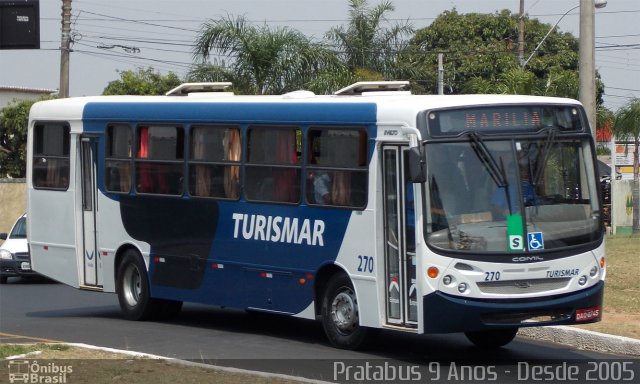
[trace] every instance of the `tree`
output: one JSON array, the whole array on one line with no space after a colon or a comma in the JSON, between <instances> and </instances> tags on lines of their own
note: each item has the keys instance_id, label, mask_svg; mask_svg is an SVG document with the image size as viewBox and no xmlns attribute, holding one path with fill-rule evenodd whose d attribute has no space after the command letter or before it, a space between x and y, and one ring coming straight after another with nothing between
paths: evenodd
<instances>
[{"instance_id":1,"label":"tree","mask_svg":"<svg viewBox=\"0 0 640 384\"><path fill-rule=\"evenodd\" d=\"M633 154L633 188L632 192L633 206L633 233L636 234L640 233L640 188L639 169L640 131L640 99L634 99L626 105L618 110L615 114L615 119L613 127L613 131L617 138L624 140L629 140L633 141L635 148Z\"/></svg>"},{"instance_id":2,"label":"tree","mask_svg":"<svg viewBox=\"0 0 640 384\"><path fill-rule=\"evenodd\" d=\"M578 40L569 33L552 32L524 69L520 64L517 51L518 15L506 10L492 14L459 14L455 9L443 12L430 26L417 31L406 50L401 54L399 59L404 66L413 68L421 77L413 78L418 90L434 93L437 88L437 57L439 53L444 53L445 85L446 93L521 93L578 98ZM527 57L550 29L551 25L541 23L537 20L525 17L525 52ZM602 103L603 86L599 81L598 88L598 104Z\"/></svg>"},{"instance_id":3,"label":"tree","mask_svg":"<svg viewBox=\"0 0 640 384\"><path fill-rule=\"evenodd\" d=\"M52 96L46 96L36 100L22 100L14 99L4 108L0 112L0 177L23 178L26 174L26 153L27 133L29 110L34 103L40 100L45 100L55 98Z\"/></svg>"},{"instance_id":4,"label":"tree","mask_svg":"<svg viewBox=\"0 0 640 384\"><path fill-rule=\"evenodd\" d=\"M218 71L216 75L231 79L234 83L234 89L244 93L259 94L278 94L303 88L317 75L325 71L331 71L341 67L335 55L320 44L314 44L300 32L286 28L271 29L267 26L257 27L249 25L246 19L241 16L234 19L227 17L204 24L195 42L194 57L202 62L205 67L198 68ZM212 66L206 67L212 53L220 54L232 59L228 67ZM193 70L189 76L193 78L207 76L203 71L199 75Z\"/></svg>"},{"instance_id":5,"label":"tree","mask_svg":"<svg viewBox=\"0 0 640 384\"><path fill-rule=\"evenodd\" d=\"M102 95L161 95L181 84L182 82L175 73L170 72L166 75L162 75L151 67L147 68L140 68L136 71L129 70L119 71L120 79L109 82L107 86L104 90Z\"/></svg>"},{"instance_id":6,"label":"tree","mask_svg":"<svg viewBox=\"0 0 640 384\"><path fill-rule=\"evenodd\" d=\"M340 51L339 56L351 72L355 73L358 68L380 73L385 78L394 77L398 72L397 56L399 51L403 50L409 42L404 39L415 31L409 23L397 23L384 28L382 22L386 22L385 15L395 9L390 1L384 1L373 8L369 8L366 0L350 0L349 22L347 26L332 27L326 34L327 38L336 44Z\"/></svg>"}]
</instances>

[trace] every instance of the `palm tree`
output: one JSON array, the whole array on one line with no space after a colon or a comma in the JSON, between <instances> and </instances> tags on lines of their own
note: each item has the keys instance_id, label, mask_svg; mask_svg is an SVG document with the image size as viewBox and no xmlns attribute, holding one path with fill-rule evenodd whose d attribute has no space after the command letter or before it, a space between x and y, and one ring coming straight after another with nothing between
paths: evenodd
<instances>
[{"instance_id":1,"label":"palm tree","mask_svg":"<svg viewBox=\"0 0 640 384\"><path fill-rule=\"evenodd\" d=\"M403 39L413 33L413 27L407 23L393 25L389 28L382 28L386 13L394 11L394 7L390 1L384 1L373 8L368 8L367 0L350 0L349 22L347 26L332 27L326 34L326 38L335 43L341 51L340 55L350 71L354 72L359 68L377 72L387 77L392 76L398 53L409 43Z\"/></svg>"},{"instance_id":2,"label":"palm tree","mask_svg":"<svg viewBox=\"0 0 640 384\"><path fill-rule=\"evenodd\" d=\"M623 140L632 140L635 146L633 157L633 189L632 193L633 205L633 234L640 233L640 190L639 167L640 131L640 99L635 98L626 105L617 111L615 115L615 121L613 126L613 130L616 136Z\"/></svg>"},{"instance_id":3,"label":"palm tree","mask_svg":"<svg viewBox=\"0 0 640 384\"><path fill-rule=\"evenodd\" d=\"M286 28L271 29L266 26L258 27L250 25L244 17L240 16L234 19L230 17L208 22L203 25L195 43L194 58L199 59L202 64L195 67L189 78L208 77L201 70L206 67L210 54L215 53L229 57L229 66L223 70L219 69L214 77L218 78L222 73L230 80L234 81L234 88L243 92L257 94L280 94L288 91L304 88L314 75L322 71L340 66L335 54L318 44L314 44L300 32Z\"/></svg>"}]
</instances>

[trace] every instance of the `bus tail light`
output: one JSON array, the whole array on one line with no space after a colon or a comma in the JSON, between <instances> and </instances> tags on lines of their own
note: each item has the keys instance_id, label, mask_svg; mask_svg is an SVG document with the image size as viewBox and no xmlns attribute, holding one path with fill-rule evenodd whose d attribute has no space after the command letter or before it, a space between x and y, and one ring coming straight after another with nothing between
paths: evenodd
<instances>
[{"instance_id":1,"label":"bus tail light","mask_svg":"<svg viewBox=\"0 0 640 384\"><path fill-rule=\"evenodd\" d=\"M427 269L427 276L431 278L437 278L437 277L439 274L439 270L437 267L433 266Z\"/></svg>"}]
</instances>

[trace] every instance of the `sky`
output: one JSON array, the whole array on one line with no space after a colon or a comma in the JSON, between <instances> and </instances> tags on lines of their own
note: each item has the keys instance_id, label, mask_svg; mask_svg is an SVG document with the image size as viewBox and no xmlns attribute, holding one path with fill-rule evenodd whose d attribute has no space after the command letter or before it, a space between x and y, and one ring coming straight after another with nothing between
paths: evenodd
<instances>
[{"instance_id":1,"label":"sky","mask_svg":"<svg viewBox=\"0 0 640 384\"><path fill-rule=\"evenodd\" d=\"M300 31L315 41L322 41L325 32L334 26L347 24L349 0L105 0L72 0L72 37L74 41L70 58L70 96L99 95L110 81L119 79L118 71L131 70L150 66L165 74L171 71L183 78L193 60L191 47L203 22L228 16L244 15L251 22L272 27L289 27ZM605 85L604 105L614 111L640 95L640 0L609 0L607 6L595 11L596 67ZM59 88L59 76L62 0L40 0L40 30L41 48L37 50L0 50L0 86L11 86L54 89ZM392 0L396 10L388 15L391 22L409 21L416 29L427 27L443 11L455 8L460 13L493 13L507 8L516 14L519 10L519 0ZM568 11L579 4L579 0L525 0L525 9L528 16L552 25L557 22L560 31L579 35L579 8ZM369 0L370 5L378 4L379 0Z\"/></svg>"}]
</instances>

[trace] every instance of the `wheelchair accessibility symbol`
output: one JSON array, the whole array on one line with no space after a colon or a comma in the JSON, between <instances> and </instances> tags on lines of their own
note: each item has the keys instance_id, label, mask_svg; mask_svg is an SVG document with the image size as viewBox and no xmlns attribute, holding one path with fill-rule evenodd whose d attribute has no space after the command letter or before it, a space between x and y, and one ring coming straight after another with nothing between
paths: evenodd
<instances>
[{"instance_id":1,"label":"wheelchair accessibility symbol","mask_svg":"<svg viewBox=\"0 0 640 384\"><path fill-rule=\"evenodd\" d=\"M527 234L528 249L531 250L540 250L544 249L543 233L541 232L533 232Z\"/></svg>"}]
</instances>

